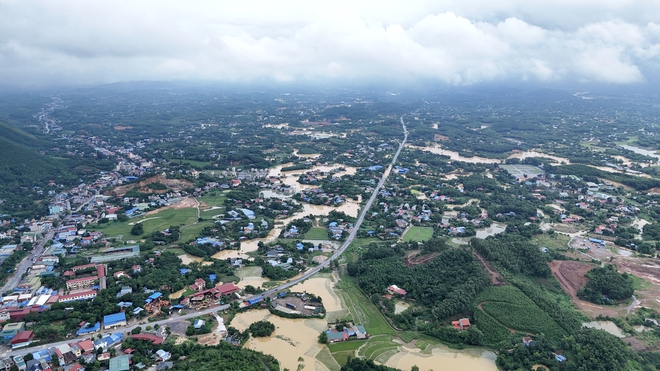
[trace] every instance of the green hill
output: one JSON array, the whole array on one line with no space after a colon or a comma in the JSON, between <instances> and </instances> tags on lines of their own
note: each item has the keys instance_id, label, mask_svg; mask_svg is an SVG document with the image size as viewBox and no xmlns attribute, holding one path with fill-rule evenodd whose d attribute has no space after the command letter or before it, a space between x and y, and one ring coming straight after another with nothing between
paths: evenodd
<instances>
[{"instance_id":1,"label":"green hill","mask_svg":"<svg viewBox=\"0 0 660 371\"><path fill-rule=\"evenodd\" d=\"M46 143L44 140L32 134L28 133L21 129L4 122L0 121L0 137L14 143L24 145L32 148L44 146ZM0 147L3 148L4 153L4 147Z\"/></svg>"}]
</instances>

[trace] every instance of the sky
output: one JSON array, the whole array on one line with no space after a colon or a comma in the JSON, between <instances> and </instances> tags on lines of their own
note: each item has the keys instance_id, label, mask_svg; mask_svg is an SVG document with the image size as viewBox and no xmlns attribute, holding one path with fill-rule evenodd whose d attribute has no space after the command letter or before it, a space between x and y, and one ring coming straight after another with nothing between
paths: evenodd
<instances>
[{"instance_id":1,"label":"sky","mask_svg":"<svg viewBox=\"0 0 660 371\"><path fill-rule=\"evenodd\" d=\"M240 82L396 81L400 82L435 81L451 85L468 85L489 82L517 82L627 85L660 82L660 0L330 0L250 0L178 1L0 0L0 84L22 86L78 85L141 80L206 80Z\"/></svg>"}]
</instances>

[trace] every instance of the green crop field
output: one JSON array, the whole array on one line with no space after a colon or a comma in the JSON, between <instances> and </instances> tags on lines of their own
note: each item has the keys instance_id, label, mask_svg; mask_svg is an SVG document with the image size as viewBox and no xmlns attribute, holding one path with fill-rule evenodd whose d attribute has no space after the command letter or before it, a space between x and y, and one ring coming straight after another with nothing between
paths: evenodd
<instances>
[{"instance_id":1,"label":"green crop field","mask_svg":"<svg viewBox=\"0 0 660 371\"><path fill-rule=\"evenodd\" d=\"M433 227L424 227L412 226L404 236L403 239L404 242L417 241L425 241L431 239L433 235Z\"/></svg>"},{"instance_id":2,"label":"green crop field","mask_svg":"<svg viewBox=\"0 0 660 371\"><path fill-rule=\"evenodd\" d=\"M304 238L310 240L327 240L328 238L327 234L327 230L328 229L324 228L313 227L306 233Z\"/></svg>"},{"instance_id":3,"label":"green crop field","mask_svg":"<svg viewBox=\"0 0 660 371\"><path fill-rule=\"evenodd\" d=\"M551 338L560 338L567 333L546 313L542 310L518 288L511 286L500 286L498 287L487 287L475 300L476 304L481 307L484 313L479 313L477 317L484 321L485 329L482 330L486 335L490 330L498 332L489 336L491 341L494 341L502 338L502 329L494 324L485 314L503 326L515 330L529 332L538 334L542 333ZM476 323L481 328L481 322Z\"/></svg>"}]
</instances>

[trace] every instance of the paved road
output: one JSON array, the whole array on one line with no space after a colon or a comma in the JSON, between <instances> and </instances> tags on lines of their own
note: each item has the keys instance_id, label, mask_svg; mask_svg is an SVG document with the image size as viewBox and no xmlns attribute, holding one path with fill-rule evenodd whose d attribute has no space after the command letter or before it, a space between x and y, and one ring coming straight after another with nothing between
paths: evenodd
<instances>
[{"instance_id":1,"label":"paved road","mask_svg":"<svg viewBox=\"0 0 660 371\"><path fill-rule=\"evenodd\" d=\"M408 131L401 116L401 123L404 133L404 137L392 160L372 194L362 210L351 232L345 241L337 251L328 259L319 265L305 272L299 277L281 285L270 289L259 295L268 296L299 283L309 278L317 273L322 269L328 267L332 261L336 259L345 251L355 238L360 227L373 203L376 199L380 190L384 185L390 173L407 141ZM229 305L211 307L201 311L196 311L180 316L176 316L160 321L148 323L148 325L153 327L157 324L161 326L171 323L213 313L219 310L227 309ZM67 344L76 340L70 338L69 340L55 343L51 343L12 351L3 354L3 356L10 356L21 355L48 348L58 345ZM134 325L103 333L115 332L120 331L125 333L129 332L138 326L146 326L147 324L142 325ZM81 340L90 336L86 336L78 339Z\"/></svg>"},{"instance_id":2,"label":"paved road","mask_svg":"<svg viewBox=\"0 0 660 371\"><path fill-rule=\"evenodd\" d=\"M46 242L51 240L55 233L55 228L51 228L33 248L32 252L27 256L15 267L14 274L10 276L4 286L0 290L0 294L11 290L19 284L22 276L32 264L37 257L41 256L45 249L44 248ZM83 207L91 202L96 197L96 193L88 199L75 210L73 211L74 213L80 211Z\"/></svg>"},{"instance_id":3,"label":"paved road","mask_svg":"<svg viewBox=\"0 0 660 371\"><path fill-rule=\"evenodd\" d=\"M49 230L43 237L33 248L32 252L28 255L15 267L14 274L10 276L5 284L0 291L0 293L4 293L12 289L18 285L20 281L22 276L32 264L34 259L42 254L44 250L45 243L51 239L54 235L54 230Z\"/></svg>"}]
</instances>

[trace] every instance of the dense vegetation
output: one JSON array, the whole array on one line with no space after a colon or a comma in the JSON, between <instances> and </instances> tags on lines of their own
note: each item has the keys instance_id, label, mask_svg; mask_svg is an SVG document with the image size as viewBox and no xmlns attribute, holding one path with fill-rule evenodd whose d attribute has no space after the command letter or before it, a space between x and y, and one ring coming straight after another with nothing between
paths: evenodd
<instances>
[{"instance_id":1,"label":"dense vegetation","mask_svg":"<svg viewBox=\"0 0 660 371\"><path fill-rule=\"evenodd\" d=\"M226 342L222 342L218 345L214 347L203 346L189 342L187 342L178 347L183 348L183 352L187 357L174 363L173 371L212 371L221 370L262 371L266 370L275 371L280 370L278 361L274 357L258 352L234 346ZM176 351L172 351L173 355Z\"/></svg>"},{"instance_id":2,"label":"dense vegetation","mask_svg":"<svg viewBox=\"0 0 660 371\"><path fill-rule=\"evenodd\" d=\"M567 371L579 371L583 370L596 371L655 370L647 365L643 365L637 362L641 361L622 340L602 330L584 328L573 336L566 338L560 343L567 361L559 363L555 358L555 352L552 343L541 337L536 337L533 344L526 346L520 342L520 338L512 339L507 348L513 350L499 353L496 364L504 370L529 370L534 364L543 364L552 370Z\"/></svg>"},{"instance_id":3,"label":"dense vegetation","mask_svg":"<svg viewBox=\"0 0 660 371\"><path fill-rule=\"evenodd\" d=\"M539 247L535 246L526 238L518 234L508 233L496 236L492 236L484 240L480 239L473 239L469 242L471 246L494 265L511 273L546 278L551 276L551 272L547 264L546 256L540 251Z\"/></svg>"},{"instance_id":4,"label":"dense vegetation","mask_svg":"<svg viewBox=\"0 0 660 371\"><path fill-rule=\"evenodd\" d=\"M584 300L599 304L615 304L619 301L628 299L632 296L634 291L632 279L625 273L621 274L616 271L616 266L610 265L600 268L595 268L589 271L586 275L589 279L587 283L578 293L578 297Z\"/></svg>"},{"instance_id":5,"label":"dense vegetation","mask_svg":"<svg viewBox=\"0 0 660 371\"><path fill-rule=\"evenodd\" d=\"M268 321L258 321L251 324L248 329L250 333L253 337L267 337L271 335L275 330L274 324Z\"/></svg>"},{"instance_id":6,"label":"dense vegetation","mask_svg":"<svg viewBox=\"0 0 660 371\"><path fill-rule=\"evenodd\" d=\"M360 358L349 357L346 364L340 368L341 371L397 371L397 369L389 367L382 365L376 365L373 360L366 359Z\"/></svg>"}]
</instances>

